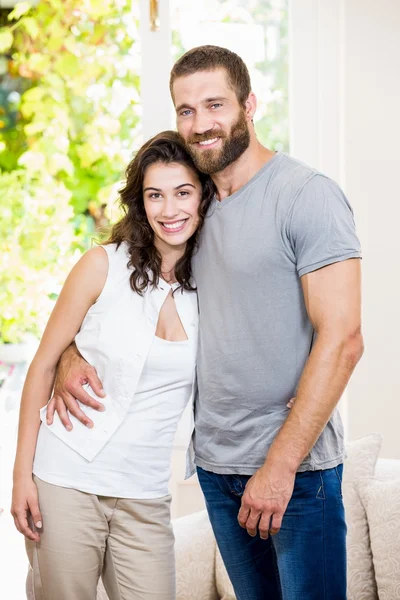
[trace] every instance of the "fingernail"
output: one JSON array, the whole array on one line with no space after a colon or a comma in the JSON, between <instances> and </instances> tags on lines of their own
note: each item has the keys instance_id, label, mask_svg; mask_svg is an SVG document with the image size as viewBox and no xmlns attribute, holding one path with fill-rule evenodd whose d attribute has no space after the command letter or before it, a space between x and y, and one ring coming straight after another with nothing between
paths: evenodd
<instances>
[{"instance_id":1,"label":"fingernail","mask_svg":"<svg viewBox=\"0 0 400 600\"><path fill-rule=\"evenodd\" d=\"M39 521L36 523L36 527L38 528L42 528L42 523L43 522Z\"/></svg>"},{"instance_id":2,"label":"fingernail","mask_svg":"<svg viewBox=\"0 0 400 600\"><path fill-rule=\"evenodd\" d=\"M72 430L72 426L71 425L67 425L66 427L67 431L71 431Z\"/></svg>"},{"instance_id":3,"label":"fingernail","mask_svg":"<svg viewBox=\"0 0 400 600\"><path fill-rule=\"evenodd\" d=\"M86 423L86 426L91 429L93 426L93 424L91 423Z\"/></svg>"},{"instance_id":4,"label":"fingernail","mask_svg":"<svg viewBox=\"0 0 400 600\"><path fill-rule=\"evenodd\" d=\"M101 405L98 410L101 412L104 412L106 410L104 405Z\"/></svg>"}]
</instances>

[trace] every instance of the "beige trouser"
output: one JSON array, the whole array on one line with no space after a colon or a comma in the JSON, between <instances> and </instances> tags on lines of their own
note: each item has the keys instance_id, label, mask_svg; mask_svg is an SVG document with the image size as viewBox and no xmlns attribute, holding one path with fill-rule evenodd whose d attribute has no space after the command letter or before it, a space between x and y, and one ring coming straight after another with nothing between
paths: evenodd
<instances>
[{"instance_id":1,"label":"beige trouser","mask_svg":"<svg viewBox=\"0 0 400 600\"><path fill-rule=\"evenodd\" d=\"M35 600L95 600L98 581L101 575L110 600L175 600L175 572L174 539L170 518L170 496L148 500L135 500L98 496L46 483L35 476L43 522L40 543L26 541L28 556L33 572Z\"/></svg>"}]
</instances>

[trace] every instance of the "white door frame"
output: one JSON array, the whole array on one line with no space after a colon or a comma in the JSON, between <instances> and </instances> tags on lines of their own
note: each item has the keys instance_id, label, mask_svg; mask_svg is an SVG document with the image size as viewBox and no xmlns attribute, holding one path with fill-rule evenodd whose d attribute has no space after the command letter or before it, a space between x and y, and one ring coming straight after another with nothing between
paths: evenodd
<instances>
[{"instance_id":1,"label":"white door frame","mask_svg":"<svg viewBox=\"0 0 400 600\"><path fill-rule=\"evenodd\" d=\"M342 138L344 125L342 108L344 85L344 38L343 0L331 0L327 2L320 0L289 0L289 112L291 154L319 169L344 185L343 154Z\"/></svg>"},{"instance_id":2,"label":"white door frame","mask_svg":"<svg viewBox=\"0 0 400 600\"><path fill-rule=\"evenodd\" d=\"M159 0L158 4L159 10L159 28L156 32L150 29L150 0L140 0L140 33L142 62L141 79L141 95L143 140L145 141L157 133L172 128L172 104L169 92L169 77L171 66L171 36L170 13L170 0Z\"/></svg>"}]
</instances>

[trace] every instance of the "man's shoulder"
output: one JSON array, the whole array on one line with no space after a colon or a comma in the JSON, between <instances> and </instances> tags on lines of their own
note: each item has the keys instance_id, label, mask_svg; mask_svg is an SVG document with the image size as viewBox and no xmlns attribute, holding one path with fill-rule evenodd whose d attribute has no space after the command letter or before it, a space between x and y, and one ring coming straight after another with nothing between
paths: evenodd
<instances>
[{"instance_id":1,"label":"man's shoulder","mask_svg":"<svg viewBox=\"0 0 400 600\"><path fill-rule=\"evenodd\" d=\"M279 160L270 181L266 183L266 191L275 198L277 210L281 210L286 214L298 199L310 196L311 198L318 197L324 197L345 199L344 195L338 184L333 180L318 170L295 158L285 153L280 153Z\"/></svg>"},{"instance_id":2,"label":"man's shoulder","mask_svg":"<svg viewBox=\"0 0 400 600\"><path fill-rule=\"evenodd\" d=\"M274 174L274 179L275 185L285 188L292 194L298 192L300 189L317 175L322 175L318 170L299 160L285 153L280 153L279 157L280 159Z\"/></svg>"}]
</instances>

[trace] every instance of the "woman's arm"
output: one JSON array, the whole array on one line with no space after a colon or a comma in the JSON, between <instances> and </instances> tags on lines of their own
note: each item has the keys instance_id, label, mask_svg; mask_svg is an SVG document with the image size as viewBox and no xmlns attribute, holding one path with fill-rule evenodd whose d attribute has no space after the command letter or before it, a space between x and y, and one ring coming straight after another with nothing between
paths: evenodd
<instances>
[{"instance_id":1,"label":"woman's arm","mask_svg":"<svg viewBox=\"0 0 400 600\"><path fill-rule=\"evenodd\" d=\"M97 247L87 252L72 269L64 285L47 325L38 349L28 371L23 390L20 411L17 450L14 468L14 482L12 512L17 529L31 539L38 542L38 534L32 531L28 525L28 511L33 516L34 522L41 521L37 500L36 488L32 481L32 468L40 422L39 411L47 402L51 394L57 365L63 351L70 345L78 331L89 308L93 305L103 289L107 277L108 267L108 258L103 248Z\"/></svg>"}]
</instances>

